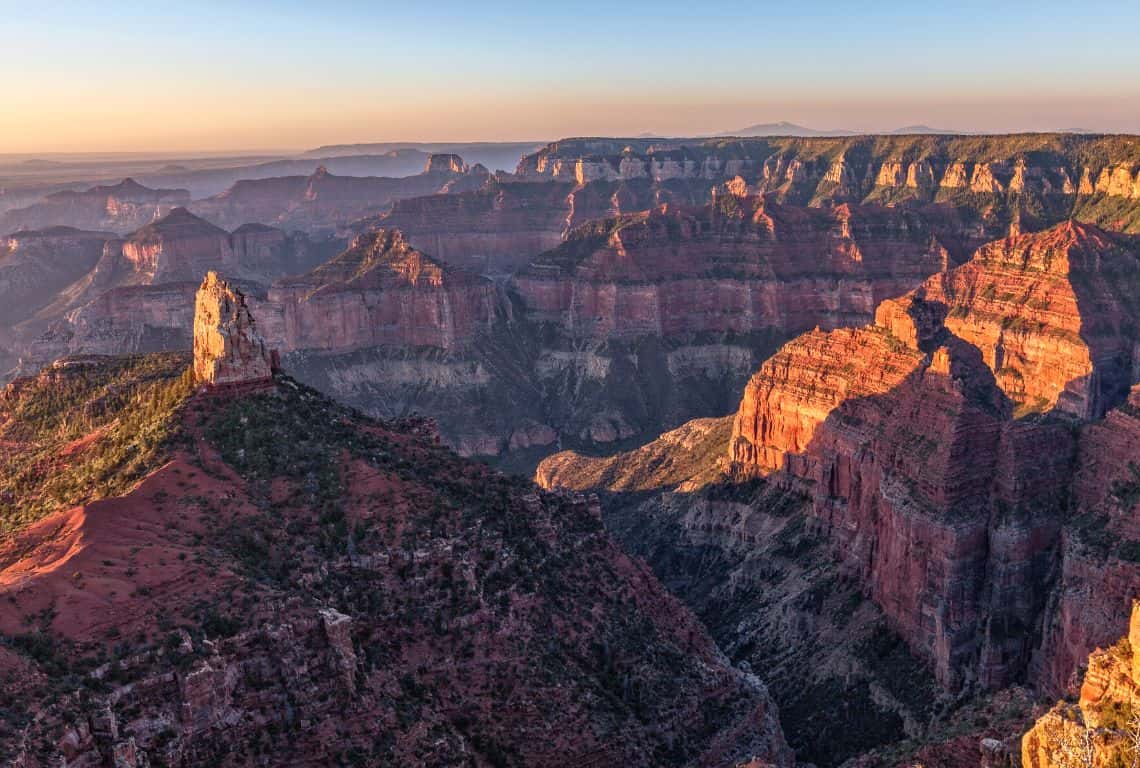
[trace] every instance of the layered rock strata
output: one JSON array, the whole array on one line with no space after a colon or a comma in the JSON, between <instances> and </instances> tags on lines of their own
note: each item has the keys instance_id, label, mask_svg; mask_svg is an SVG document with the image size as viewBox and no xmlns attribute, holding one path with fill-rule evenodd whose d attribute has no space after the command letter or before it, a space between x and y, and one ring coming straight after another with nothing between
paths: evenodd
<instances>
[{"instance_id":1,"label":"layered rock strata","mask_svg":"<svg viewBox=\"0 0 1140 768\"><path fill-rule=\"evenodd\" d=\"M946 268L951 258L927 223L916 217L884 209L799 209L766 203L762 197L726 195L700 209L663 208L586 225L575 231L564 245L539 257L512 281L533 320L555 324L569 337L593 339L633 338L646 335L666 338L701 333L747 333L774 329L792 335L817 325L830 328L866 322L882 299L907 291L929 275Z\"/></svg>"},{"instance_id":2,"label":"layered rock strata","mask_svg":"<svg viewBox=\"0 0 1140 768\"><path fill-rule=\"evenodd\" d=\"M341 353L367 347L433 347L447 351L470 345L477 334L489 332L500 307L493 283L467 272L446 267L411 246L399 230L379 230L358 237L346 251L307 274L277 281L269 290L267 303L280 317L279 324L268 333L282 350L333 350Z\"/></svg>"}]
</instances>

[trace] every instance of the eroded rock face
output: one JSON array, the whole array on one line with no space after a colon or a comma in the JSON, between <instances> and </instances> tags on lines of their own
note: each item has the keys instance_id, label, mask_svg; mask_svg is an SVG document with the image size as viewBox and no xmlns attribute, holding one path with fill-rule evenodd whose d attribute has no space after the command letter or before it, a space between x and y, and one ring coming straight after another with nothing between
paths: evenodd
<instances>
[{"instance_id":1,"label":"eroded rock face","mask_svg":"<svg viewBox=\"0 0 1140 768\"><path fill-rule=\"evenodd\" d=\"M438 153L429 155L424 170L425 173L449 173L459 175L466 174L469 170L467 165L459 155L447 153Z\"/></svg>"},{"instance_id":2,"label":"eroded rock face","mask_svg":"<svg viewBox=\"0 0 1140 768\"><path fill-rule=\"evenodd\" d=\"M512 281L533 319L558 325L568 337L595 339L633 338L648 335L666 338L703 333L744 333L775 330L792 334L818 326L837 327L869 321L879 300L911 289L927 276L948 266L950 255L922 219L883 209L797 209L766 203L762 197L727 195L703 209L678 209L671 206L639 214L596 222L578 229L564 245L539 257Z\"/></svg>"},{"instance_id":3,"label":"eroded rock face","mask_svg":"<svg viewBox=\"0 0 1140 768\"><path fill-rule=\"evenodd\" d=\"M509 274L524 266L536 255L557 246L561 241L572 206L569 197L573 185L561 183L531 184L491 181L477 189L442 195L421 196L396 201L390 210L378 217L360 222L355 227L399 228L415 246L447 264L487 274Z\"/></svg>"},{"instance_id":4,"label":"eroded rock face","mask_svg":"<svg viewBox=\"0 0 1140 768\"><path fill-rule=\"evenodd\" d=\"M946 306L945 328L980 349L1003 391L1025 410L1042 411L1055 409L1080 418L1095 419L1122 399L1133 380L1140 336L1136 332L1140 309L1140 254L1132 244L1089 225L1070 221L1042 232L1025 234L983 246L967 264L932 277L920 290L925 300Z\"/></svg>"},{"instance_id":5,"label":"eroded rock face","mask_svg":"<svg viewBox=\"0 0 1140 768\"><path fill-rule=\"evenodd\" d=\"M207 274L196 295L193 340L195 378L201 383L216 386L248 383L270 380L273 370L273 354L257 332L244 296L212 271Z\"/></svg>"},{"instance_id":6,"label":"eroded rock face","mask_svg":"<svg viewBox=\"0 0 1140 768\"><path fill-rule=\"evenodd\" d=\"M478 334L487 332L497 315L498 302L493 283L470 273L446 267L411 246L399 230L381 230L359 236L348 250L306 275L277 281L270 289L267 302L281 315L280 326L269 332L272 342L285 351L302 349L344 352L366 347L433 347L447 351L469 345Z\"/></svg>"},{"instance_id":7,"label":"eroded rock face","mask_svg":"<svg viewBox=\"0 0 1140 768\"><path fill-rule=\"evenodd\" d=\"M1064 530L1061 551L1061 573L1043 620L1044 640L1034 662L1034 679L1043 690L1054 696L1073 695L1080 684L1074 674L1094 648L1109 646L1124 630L1128 606L1140 590L1140 484L1140 385L1133 388L1127 400L1108 413L1102 421L1084 426L1078 435L1076 463L1071 488L1072 505L1071 520Z\"/></svg>"},{"instance_id":8,"label":"eroded rock face","mask_svg":"<svg viewBox=\"0 0 1140 768\"><path fill-rule=\"evenodd\" d=\"M1127 402L1105 422L1075 435L1068 419L1095 417L1131 379L1130 361L1136 325L1128 288L1135 272L1135 255L1106 236L1067 224L986 247L968 265L937 275L910 295L880 304L874 327L802 335L765 363L749 383L736 418L728 457L744 472L760 472L808 495L840 558L854 570L917 654L930 659L941 682L953 686L972 679L994 688L1026 675L1048 690L1062 690L1084 651L1115 629L1121 606L1140 585L1140 569L1125 561L1138 537L1126 514L1113 513L1105 498L1127 492L1139 454ZM1014 379L1051 398L1052 417L1010 418L1024 391L1008 385ZM1018 322L1046 294L1057 308L1028 329ZM1020 334L1004 358L986 345L987 331ZM1094 555L1108 531L1120 538L1112 556ZM1089 387L1074 387L1066 371L1074 365L1085 372ZM1006 284L982 299L983 287L1001 279ZM1080 516L1067 526L1071 497ZM1054 576L1056 558L1062 559L1062 578ZM1091 360L1108 361L1100 374Z\"/></svg>"},{"instance_id":9,"label":"eroded rock face","mask_svg":"<svg viewBox=\"0 0 1140 768\"><path fill-rule=\"evenodd\" d=\"M1136 704L1140 694L1140 601L1133 601L1128 633L1109 648L1095 650L1088 658L1088 666L1077 705L1062 702L1046 713L1022 739L1021 765L1027 768L1065 768L1076 765L1098 768L1130 764L1140 732L1140 718L1136 713Z\"/></svg>"}]
</instances>

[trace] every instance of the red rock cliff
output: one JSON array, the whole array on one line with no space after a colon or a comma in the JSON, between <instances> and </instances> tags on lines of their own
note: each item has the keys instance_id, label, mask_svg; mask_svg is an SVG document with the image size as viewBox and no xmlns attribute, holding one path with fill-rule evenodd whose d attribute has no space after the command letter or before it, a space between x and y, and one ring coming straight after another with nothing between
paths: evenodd
<instances>
[{"instance_id":1,"label":"red rock cliff","mask_svg":"<svg viewBox=\"0 0 1140 768\"><path fill-rule=\"evenodd\" d=\"M1046 690L1062 690L1083 654L1119 628L1115 617L1140 583L1134 552L1140 537L1128 511L1140 495L1132 493L1140 451L1130 402L1075 436L1069 421L1073 416L1095 417L1133 377L1130 364L1137 324L1130 292L1137 258L1114 239L1076 225L1066 224L983 248L970 264L937 276L910 295L880 304L873 327L802 335L765 363L749 383L735 422L729 457L744 472L770 473L811 496L813 513L830 535L836 554L855 571L916 652L930 659L940 679L951 686L972 678L995 687L1026 673ZM1026 388L1051 398L1053 417L1010 418ZM1004 333L1015 352L995 358L989 340ZM1040 378L1015 390L1009 382ZM1062 577L1055 577L1057 552L1062 558ZM1050 298L1052 312L1033 306ZM1071 384L1083 370L1085 385ZM1031 326L1021 319L1037 311Z\"/></svg>"},{"instance_id":2,"label":"red rock cliff","mask_svg":"<svg viewBox=\"0 0 1140 768\"><path fill-rule=\"evenodd\" d=\"M348 250L306 275L277 281L269 291L268 303L280 313L280 325L269 333L285 350L308 349L347 351L355 348L380 346L433 347L448 350L468 345L479 332L488 330L496 314L497 300L493 284L468 272L446 268L411 246L398 230L381 230L359 236Z\"/></svg>"},{"instance_id":3,"label":"red rock cliff","mask_svg":"<svg viewBox=\"0 0 1140 768\"><path fill-rule=\"evenodd\" d=\"M817 326L836 327L869 321L877 302L915 287L927 276L946 267L949 255L922 220L899 211L875 208L796 209L767 203L760 197L737 197L728 193L712 205L697 209L664 208L593 223L576 230L564 245L538 258L513 281L532 319L556 323L573 337L618 338L646 335L669 336L702 332L745 332L775 329L796 333Z\"/></svg>"}]
</instances>

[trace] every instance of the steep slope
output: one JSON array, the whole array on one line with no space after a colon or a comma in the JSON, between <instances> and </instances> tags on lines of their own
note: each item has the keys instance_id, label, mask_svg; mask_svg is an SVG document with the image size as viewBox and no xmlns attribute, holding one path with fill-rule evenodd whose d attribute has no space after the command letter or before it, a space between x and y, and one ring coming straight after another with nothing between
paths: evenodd
<instances>
[{"instance_id":1,"label":"steep slope","mask_svg":"<svg viewBox=\"0 0 1140 768\"><path fill-rule=\"evenodd\" d=\"M58 293L80 278L95 266L102 254L106 242L114 239L114 235L104 232L83 231L69 227L54 227L40 230L15 232L0 241L0 325L11 326L31 318L42 308L52 303Z\"/></svg>"},{"instance_id":2,"label":"steep slope","mask_svg":"<svg viewBox=\"0 0 1140 768\"><path fill-rule=\"evenodd\" d=\"M28 765L97 763L110 757L118 764L238 765L255 758L267 764L690 765L729 766L751 758L786 767L792 763L764 688L754 676L732 668L691 614L665 592L644 566L622 554L601 528L597 508L581 496L544 494L443 449L428 421L376 422L340 407L285 377L259 380L256 392L235 388L246 376L188 391L173 365L151 380L169 392L144 412L167 432L151 454L143 480L93 503L90 489L62 495L56 511L0 541L0 629L5 635L0 675L20 674L0 732L4 755ZM97 392L117 391L118 362L96 362L81 368L60 367L49 379L22 382L6 391L5 424L24 441L57 444L78 423L70 414L92 412L109 425L138 410L130 399L90 409ZM89 435L67 455L78 457L120 440L109 429ZM18 509L29 487L15 484L13 503Z\"/></svg>"},{"instance_id":3,"label":"steep slope","mask_svg":"<svg viewBox=\"0 0 1140 768\"><path fill-rule=\"evenodd\" d=\"M1100 418L1107 409L1121 400L1136 377L1133 366L1140 360L1137 327L1140 317L1140 247L1135 241L1114 236L1089 225L1069 221L1040 233L1029 233L983 246L969 263L934 277L923 286L924 299L947 306L946 329L982 350L1002 389L1026 411L1059 410L1081 418Z\"/></svg>"},{"instance_id":4,"label":"steep slope","mask_svg":"<svg viewBox=\"0 0 1140 768\"><path fill-rule=\"evenodd\" d=\"M838 556L854 569L917 653L929 657L944 684L974 678L992 687L1028 673L1046 690L1062 689L1076 662L1116 624L1121 605L1140 584L1140 570L1134 564L1093 558L1104 585L1088 606L1109 618L1087 623L1091 637L1053 626L1071 621L1075 603L1065 602L1056 615L1047 603L1055 553L1077 571L1089 527L1104 528L1104 489L1071 496L1074 468L1098 453L1102 430L1094 426L1074 435L1068 418L1095 417L1120 401L1135 376L1130 361L1138 340L1133 288L1139 272L1135 254L1108 237L1069 223L986 247L967 265L935 277L911 295L880 305L875 328L802 336L766 363L748 385L736 421L730 454L740 471L773 472L813 497L813 512L828 528ZM1053 418L1008 419L1013 397L1025 398L1026 391L1053 404ZM952 391L930 390L928 371L939 367L939 344L948 344ZM1128 464L1137 460L1124 432L1111 477L1130 482ZM969 416L952 403L965 398L990 406ZM1061 596L1087 582L1073 573L1058 582ZM1130 552L1137 532L1118 528L1122 550ZM988 343L994 331L1005 334L1008 355ZM924 555L917 563L907 554L918 548ZM1053 302L1049 311L1041 309L1042 295ZM1030 663L1043 641L1044 653Z\"/></svg>"}]
</instances>

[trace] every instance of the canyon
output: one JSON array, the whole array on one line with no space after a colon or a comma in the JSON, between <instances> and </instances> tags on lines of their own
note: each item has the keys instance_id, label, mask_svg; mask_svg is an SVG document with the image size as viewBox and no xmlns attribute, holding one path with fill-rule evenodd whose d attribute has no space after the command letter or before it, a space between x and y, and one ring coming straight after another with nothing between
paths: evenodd
<instances>
[{"instance_id":1,"label":"canyon","mask_svg":"<svg viewBox=\"0 0 1140 768\"><path fill-rule=\"evenodd\" d=\"M1032 134L1012 136L864 136L732 139L563 139L522 158L514 173L493 172L448 153L429 156L422 173L401 179L306 175L244 180L210 199L119 185L139 200L110 214L108 187L90 191L93 202L32 206L40 229L14 231L0 248L0 361L14 379L1 397L0 563L20 610L0 611L0 675L28 701L45 701L63 668L97 692L97 714L75 721L76 690L54 691L52 708L19 714L29 738L0 730L0 743L26 761L208 764L225 748L280 757L293 748L313 765L351 758L487 764L793 764L876 766L1065 766L1064 741L1091 723L1107 766L1121 753L1129 613L1140 586L1140 146L1133 137ZM173 584L197 577L253 613L212 615ZM83 645L78 632L103 632L95 605L129 611L122 636ZM369 743L359 718L388 725L394 740ZM144 575L145 595L99 557ZM75 536L94 543L77 561L63 556ZM451 453L534 479L542 490ZM164 563L109 542L120 535ZM45 402L70 416L44 421Z\"/></svg>"}]
</instances>

